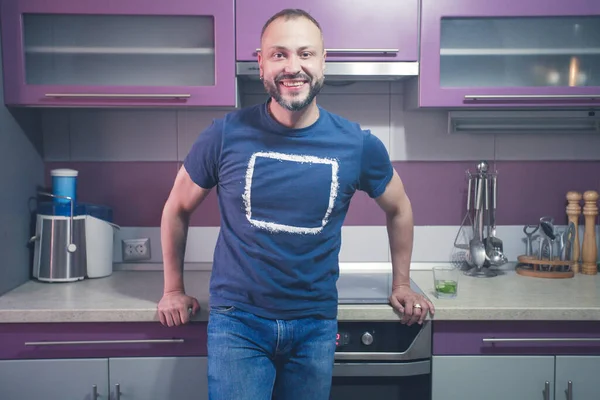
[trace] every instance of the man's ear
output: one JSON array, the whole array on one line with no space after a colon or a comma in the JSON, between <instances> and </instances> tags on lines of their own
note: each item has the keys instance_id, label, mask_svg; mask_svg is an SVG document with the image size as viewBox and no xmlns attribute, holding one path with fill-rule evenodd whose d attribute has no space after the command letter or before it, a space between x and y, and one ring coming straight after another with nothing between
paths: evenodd
<instances>
[{"instance_id":1,"label":"man's ear","mask_svg":"<svg viewBox=\"0 0 600 400\"><path fill-rule=\"evenodd\" d=\"M261 81L263 78L263 67L262 62L263 58L262 55L262 51L259 50L257 53L257 59L259 67L259 74Z\"/></svg>"}]
</instances>

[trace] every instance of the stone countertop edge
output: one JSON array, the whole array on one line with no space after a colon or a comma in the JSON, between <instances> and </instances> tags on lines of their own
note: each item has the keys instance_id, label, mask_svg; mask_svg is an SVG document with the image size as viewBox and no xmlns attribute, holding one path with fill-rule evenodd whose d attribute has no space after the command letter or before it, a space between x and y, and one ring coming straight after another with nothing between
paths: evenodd
<instances>
[{"instance_id":1,"label":"stone countertop edge","mask_svg":"<svg viewBox=\"0 0 600 400\"><path fill-rule=\"evenodd\" d=\"M499 276L492 278L476 278L460 275L458 295L455 299L439 299L434 295L432 272L426 269L411 270L411 277L432 302L436 310L433 320L471 320L488 321L511 320L582 321L600 320L600 275L589 276L580 274L570 279L543 279L520 276L510 269L502 270ZM161 271L115 271L111 276L72 283L47 283L29 281L0 297L0 323L112 322L157 322L156 305L162 293L163 278ZM400 320L400 316L388 305L339 305L338 316L339 321L365 320L378 321ZM206 321L208 317L208 292L210 271L185 271L186 292L197 298L201 306L200 312L192 317L192 321ZM379 272L388 273L383 267Z\"/></svg>"}]
</instances>

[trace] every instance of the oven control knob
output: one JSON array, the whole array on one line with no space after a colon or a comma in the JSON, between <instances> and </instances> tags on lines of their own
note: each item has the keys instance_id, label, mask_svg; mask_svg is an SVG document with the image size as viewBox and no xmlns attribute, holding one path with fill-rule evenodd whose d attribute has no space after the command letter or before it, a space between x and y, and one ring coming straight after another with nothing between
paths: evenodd
<instances>
[{"instance_id":1,"label":"oven control knob","mask_svg":"<svg viewBox=\"0 0 600 400\"><path fill-rule=\"evenodd\" d=\"M373 337L371 333L367 332L364 332L361 338L362 343L367 346L372 344L373 342Z\"/></svg>"}]
</instances>

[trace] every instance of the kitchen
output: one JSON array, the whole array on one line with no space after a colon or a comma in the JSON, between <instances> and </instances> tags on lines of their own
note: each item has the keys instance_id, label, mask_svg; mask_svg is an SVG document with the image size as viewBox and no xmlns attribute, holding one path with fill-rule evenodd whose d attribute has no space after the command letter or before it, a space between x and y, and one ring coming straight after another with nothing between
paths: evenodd
<instances>
[{"instance_id":1,"label":"kitchen","mask_svg":"<svg viewBox=\"0 0 600 400\"><path fill-rule=\"evenodd\" d=\"M0 0L4 105L0 110L1 209L0 322L0 387L8 388L9 398L207 398L203 372L208 279L220 220L214 192L193 216L186 257L186 290L199 298L203 309L190 326L170 329L159 326L155 311L162 289L160 234L160 213L178 167L201 129L230 110L266 100L255 65L260 29L267 17L284 7L303 7L321 21L329 54L325 87L318 100L322 107L360 123L383 141L410 196L416 221L411 278L416 286L436 304L436 316L411 338L426 338L422 355L411 357L408 348L389 350L399 355L384 368L369 369L369 360L353 360L352 351L341 351L333 398L446 398L595 399L594 374L600 364L600 282L596 274L577 273L564 280L517 275L515 265L526 250L524 226L538 224L543 216L552 216L558 230L567 228L567 192L600 191L600 139L597 120L599 84L600 6L590 1L505 2L502 6L474 0L423 0L381 1L376 7L348 0L329 3L243 0L195 3L182 1L150 8L142 0L130 0L108 5L89 1ZM77 170L77 199L110 208L115 226L111 276L68 283L45 283L32 278L32 196L52 189L51 171L64 168ZM358 194L352 201L342 234L339 318L354 342L359 334L396 324L398 316L384 303L391 267L384 215L368 197ZM453 245L467 209L467 171L474 173L481 159L497 174L497 233L509 263L491 269L496 276L460 275L457 298L436 298L431 267L459 263L466 250ZM142 239L145 247L139 258L124 252L123 241ZM578 219L580 246L587 223L582 210ZM62 385L54 384L58 372L75 378ZM594 216L592 224L597 246L598 227ZM170 377L167 383L156 381L158 375Z\"/></svg>"}]
</instances>

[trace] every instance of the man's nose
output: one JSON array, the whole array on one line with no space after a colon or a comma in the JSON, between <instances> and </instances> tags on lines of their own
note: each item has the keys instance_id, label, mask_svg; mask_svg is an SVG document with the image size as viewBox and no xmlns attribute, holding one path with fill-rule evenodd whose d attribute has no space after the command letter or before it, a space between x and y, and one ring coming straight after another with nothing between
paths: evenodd
<instances>
[{"instance_id":1,"label":"man's nose","mask_svg":"<svg viewBox=\"0 0 600 400\"><path fill-rule=\"evenodd\" d=\"M295 55L291 55L287 60L285 67L285 72L289 74L295 74L301 71L301 65L299 57Z\"/></svg>"}]
</instances>

